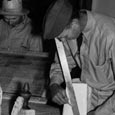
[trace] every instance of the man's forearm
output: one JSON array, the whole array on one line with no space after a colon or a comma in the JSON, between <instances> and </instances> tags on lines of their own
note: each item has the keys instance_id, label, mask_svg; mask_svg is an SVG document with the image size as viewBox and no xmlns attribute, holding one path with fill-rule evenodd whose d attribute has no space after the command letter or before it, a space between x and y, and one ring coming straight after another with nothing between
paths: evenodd
<instances>
[{"instance_id":1,"label":"man's forearm","mask_svg":"<svg viewBox=\"0 0 115 115\"><path fill-rule=\"evenodd\" d=\"M61 85L55 83L51 85L50 86L51 97L54 97L58 92L60 88L61 90Z\"/></svg>"}]
</instances>

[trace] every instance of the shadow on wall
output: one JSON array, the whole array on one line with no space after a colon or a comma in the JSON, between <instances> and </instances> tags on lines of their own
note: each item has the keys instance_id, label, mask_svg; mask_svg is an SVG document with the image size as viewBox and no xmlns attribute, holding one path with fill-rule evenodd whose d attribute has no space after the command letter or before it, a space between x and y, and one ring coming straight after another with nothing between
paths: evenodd
<instances>
[{"instance_id":1,"label":"shadow on wall","mask_svg":"<svg viewBox=\"0 0 115 115\"><path fill-rule=\"evenodd\" d=\"M32 20L33 31L31 32L34 34L41 34L42 32L42 25L44 16L47 9L52 2L53 1L55 0L40 0L42 1L36 0L23 0L24 4L24 7L30 10L29 16Z\"/></svg>"},{"instance_id":2,"label":"shadow on wall","mask_svg":"<svg viewBox=\"0 0 115 115\"><path fill-rule=\"evenodd\" d=\"M28 9L30 10L29 16L32 20L33 32L35 34L42 33L43 30L41 29L43 29L42 26L43 21L44 17L45 13L46 15L47 10L52 3L58 0L40 0L42 1L34 0L23 0L23 6ZM73 8L78 9L79 5L79 3L77 3L81 0L78 1L74 0L66 0L69 1L73 6Z\"/></svg>"},{"instance_id":3,"label":"shadow on wall","mask_svg":"<svg viewBox=\"0 0 115 115\"><path fill-rule=\"evenodd\" d=\"M0 9L2 6L2 0L0 0Z\"/></svg>"}]
</instances>

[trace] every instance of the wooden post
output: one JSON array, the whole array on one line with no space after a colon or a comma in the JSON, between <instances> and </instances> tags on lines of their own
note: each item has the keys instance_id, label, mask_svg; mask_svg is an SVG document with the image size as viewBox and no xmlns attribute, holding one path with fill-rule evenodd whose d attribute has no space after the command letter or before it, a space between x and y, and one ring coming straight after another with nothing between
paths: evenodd
<instances>
[{"instance_id":1,"label":"wooden post","mask_svg":"<svg viewBox=\"0 0 115 115\"><path fill-rule=\"evenodd\" d=\"M2 98L3 92L1 86L0 87L0 115L2 115L2 111L1 107L2 103Z\"/></svg>"}]
</instances>

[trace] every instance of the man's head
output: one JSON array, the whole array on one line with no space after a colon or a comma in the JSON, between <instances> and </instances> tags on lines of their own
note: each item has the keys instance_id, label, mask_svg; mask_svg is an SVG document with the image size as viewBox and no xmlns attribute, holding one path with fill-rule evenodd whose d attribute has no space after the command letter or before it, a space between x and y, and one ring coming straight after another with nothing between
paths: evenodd
<instances>
[{"instance_id":1,"label":"man's head","mask_svg":"<svg viewBox=\"0 0 115 115\"><path fill-rule=\"evenodd\" d=\"M73 19L72 21L63 31L58 37L61 39L62 38L67 38L68 40L75 39L79 36L81 32L81 28L80 23L78 19Z\"/></svg>"},{"instance_id":2,"label":"man's head","mask_svg":"<svg viewBox=\"0 0 115 115\"><path fill-rule=\"evenodd\" d=\"M0 10L0 14L3 15L5 21L9 23L7 24L14 24L21 21L24 15L27 15L28 11L28 10L23 9L22 6L22 1L20 0L3 0L2 5L2 9Z\"/></svg>"},{"instance_id":3,"label":"man's head","mask_svg":"<svg viewBox=\"0 0 115 115\"><path fill-rule=\"evenodd\" d=\"M73 21L69 22L71 23L66 26L66 27L58 37L61 38L59 39L66 38L67 40L76 39L79 37L79 36L83 31L87 23L87 12L83 10L84 11L80 11L78 17L77 17L71 20Z\"/></svg>"},{"instance_id":4,"label":"man's head","mask_svg":"<svg viewBox=\"0 0 115 115\"><path fill-rule=\"evenodd\" d=\"M16 15L17 16L9 15L4 15L4 21L8 24L13 27L17 25L23 21L24 16Z\"/></svg>"}]
</instances>

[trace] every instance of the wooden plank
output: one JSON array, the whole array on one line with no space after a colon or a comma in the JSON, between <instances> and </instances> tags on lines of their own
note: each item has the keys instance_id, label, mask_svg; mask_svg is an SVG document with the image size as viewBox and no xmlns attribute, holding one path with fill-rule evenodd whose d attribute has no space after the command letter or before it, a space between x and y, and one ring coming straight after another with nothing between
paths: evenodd
<instances>
[{"instance_id":1,"label":"wooden plank","mask_svg":"<svg viewBox=\"0 0 115 115\"><path fill-rule=\"evenodd\" d=\"M47 102L47 98L46 97L42 97L34 96L32 95L29 101L29 103L40 104L46 104ZM14 96L14 94L6 93L4 93L3 96L3 100L12 100Z\"/></svg>"},{"instance_id":2,"label":"wooden plank","mask_svg":"<svg viewBox=\"0 0 115 115\"><path fill-rule=\"evenodd\" d=\"M22 108L24 100L24 98L19 96L16 100L13 106L13 108L11 114L12 115L18 115L19 112Z\"/></svg>"},{"instance_id":3,"label":"wooden plank","mask_svg":"<svg viewBox=\"0 0 115 115\"><path fill-rule=\"evenodd\" d=\"M83 83L72 83L74 90L77 101L80 114L81 115L87 115L87 109L88 109L87 104L88 100L87 102L88 98L87 100L88 96L88 93L87 95L88 91L88 87L87 84ZM73 115L72 109L70 105L68 104L64 104L63 113L63 115Z\"/></svg>"},{"instance_id":4,"label":"wooden plank","mask_svg":"<svg viewBox=\"0 0 115 115\"><path fill-rule=\"evenodd\" d=\"M21 56L34 57L41 57L44 58L42 57L47 58L49 56L48 53L44 52L31 51L27 51L15 50L9 50L5 49L1 48L3 49L0 48L0 54L4 55L2 54L6 55L10 55L8 56L12 55L13 57L13 55L17 56Z\"/></svg>"},{"instance_id":5,"label":"wooden plank","mask_svg":"<svg viewBox=\"0 0 115 115\"><path fill-rule=\"evenodd\" d=\"M71 77L68 65L67 60L64 49L62 42L60 41L56 38L55 39L56 44L59 57L62 69L65 81L66 85L66 89L67 95L70 101L71 107L72 105L73 114L76 115L80 115L77 103L74 91L72 84Z\"/></svg>"}]
</instances>

